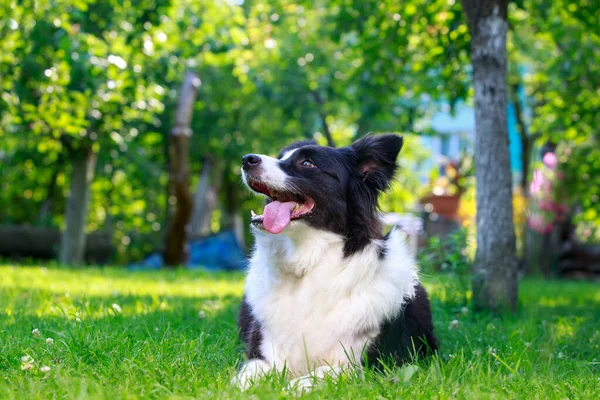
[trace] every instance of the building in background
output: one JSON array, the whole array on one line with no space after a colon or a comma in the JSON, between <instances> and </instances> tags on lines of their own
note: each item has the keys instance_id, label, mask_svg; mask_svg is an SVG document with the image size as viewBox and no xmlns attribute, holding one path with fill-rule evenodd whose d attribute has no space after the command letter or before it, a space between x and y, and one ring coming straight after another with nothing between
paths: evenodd
<instances>
[{"instance_id":1,"label":"building in background","mask_svg":"<svg viewBox=\"0 0 600 400\"><path fill-rule=\"evenodd\" d=\"M422 178L425 182L429 177L429 171L436 166L441 167L450 161L457 161L465 154L473 154L475 135L475 113L472 107L464 103L459 103L452 114L448 105L443 106L441 110L432 116L428 124L434 133L422 137L422 145L431 151L432 156L422 167ZM512 177L515 184L520 181L522 173L522 148L517 124L514 104L509 103L507 109L507 117Z\"/></svg>"}]
</instances>

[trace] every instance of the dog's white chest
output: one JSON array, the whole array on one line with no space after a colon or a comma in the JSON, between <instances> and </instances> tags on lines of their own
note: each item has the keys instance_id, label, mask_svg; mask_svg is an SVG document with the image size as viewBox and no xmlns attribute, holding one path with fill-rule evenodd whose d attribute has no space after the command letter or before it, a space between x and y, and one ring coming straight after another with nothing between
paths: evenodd
<instances>
[{"instance_id":1,"label":"dog's white chest","mask_svg":"<svg viewBox=\"0 0 600 400\"><path fill-rule=\"evenodd\" d=\"M415 266L408 254L402 240L397 240L398 250L387 249L386 259L380 259L378 250L382 243L374 243L355 255L344 259L342 251L343 240L336 235L312 229L298 223L286 236L257 234L257 249L251 260L246 287L247 297L253 313L260 323L262 336L261 352L267 361L279 368L285 366L296 374L324 365L347 365L354 362L359 362L368 340L378 334L381 323L398 312L406 299L412 297L417 276Z\"/></svg>"},{"instance_id":2,"label":"dog's white chest","mask_svg":"<svg viewBox=\"0 0 600 400\"><path fill-rule=\"evenodd\" d=\"M300 282L283 284L275 288L270 295L266 297L261 312L265 326L263 337L262 353L281 367L284 362L289 369L301 371L327 364L337 364L340 359L346 361L345 351L353 355L358 362L368 338L377 334L378 325L374 319L364 314L360 308L352 308L352 296L340 294L335 288L328 289L325 280L307 279Z\"/></svg>"}]
</instances>

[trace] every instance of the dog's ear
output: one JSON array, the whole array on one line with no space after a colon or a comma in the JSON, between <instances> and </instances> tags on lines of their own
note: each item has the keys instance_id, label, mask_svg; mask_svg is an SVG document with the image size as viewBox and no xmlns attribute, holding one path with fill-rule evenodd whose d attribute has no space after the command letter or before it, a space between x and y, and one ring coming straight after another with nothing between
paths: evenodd
<instances>
[{"instance_id":1,"label":"dog's ear","mask_svg":"<svg viewBox=\"0 0 600 400\"><path fill-rule=\"evenodd\" d=\"M369 135L362 138L352 144L352 148L356 156L359 171L362 176L362 180L368 187L377 191L384 191L389 185L397 168L396 161L403 144L403 137L393 134L383 134L381 135Z\"/></svg>"}]
</instances>

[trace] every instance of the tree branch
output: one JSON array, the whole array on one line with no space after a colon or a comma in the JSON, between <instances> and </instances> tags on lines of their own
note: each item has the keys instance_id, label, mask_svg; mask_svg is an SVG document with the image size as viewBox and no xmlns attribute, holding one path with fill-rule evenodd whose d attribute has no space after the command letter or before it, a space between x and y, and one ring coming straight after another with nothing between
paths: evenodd
<instances>
[{"instance_id":1,"label":"tree branch","mask_svg":"<svg viewBox=\"0 0 600 400\"><path fill-rule=\"evenodd\" d=\"M332 137L331 132L327 123L325 113L323 112L323 108L324 102L320 95L317 91L311 91L310 93L313 98L318 106L318 113L320 117L322 125L323 130L327 140L328 146L335 147L335 144Z\"/></svg>"}]
</instances>

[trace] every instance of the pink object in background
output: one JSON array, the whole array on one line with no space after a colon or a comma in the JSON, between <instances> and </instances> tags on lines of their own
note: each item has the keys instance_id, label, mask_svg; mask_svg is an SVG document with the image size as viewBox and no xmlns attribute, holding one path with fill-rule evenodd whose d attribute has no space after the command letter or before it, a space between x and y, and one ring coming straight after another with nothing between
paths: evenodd
<instances>
[{"instance_id":1,"label":"pink object in background","mask_svg":"<svg viewBox=\"0 0 600 400\"><path fill-rule=\"evenodd\" d=\"M556 153L548 152L543 157L543 163L548 167L553 170L557 167L558 163L558 159L555 154Z\"/></svg>"},{"instance_id":2,"label":"pink object in background","mask_svg":"<svg viewBox=\"0 0 600 400\"><path fill-rule=\"evenodd\" d=\"M543 184L544 184L544 177L541 171L536 169L535 171L534 169L532 180L530 184L530 193L533 194L539 193Z\"/></svg>"}]
</instances>

